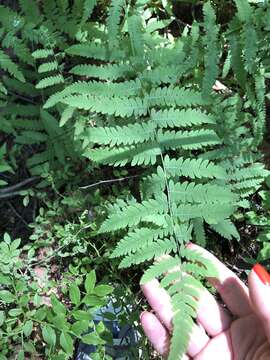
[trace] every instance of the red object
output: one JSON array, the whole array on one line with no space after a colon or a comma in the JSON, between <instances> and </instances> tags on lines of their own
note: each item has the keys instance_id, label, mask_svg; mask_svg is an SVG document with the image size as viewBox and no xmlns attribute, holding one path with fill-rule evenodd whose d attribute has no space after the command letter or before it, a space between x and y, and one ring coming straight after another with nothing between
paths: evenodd
<instances>
[{"instance_id":1,"label":"red object","mask_svg":"<svg viewBox=\"0 0 270 360\"><path fill-rule=\"evenodd\" d=\"M257 263L252 269L257 275L260 279L265 285L270 285L270 275L265 268L261 265Z\"/></svg>"}]
</instances>

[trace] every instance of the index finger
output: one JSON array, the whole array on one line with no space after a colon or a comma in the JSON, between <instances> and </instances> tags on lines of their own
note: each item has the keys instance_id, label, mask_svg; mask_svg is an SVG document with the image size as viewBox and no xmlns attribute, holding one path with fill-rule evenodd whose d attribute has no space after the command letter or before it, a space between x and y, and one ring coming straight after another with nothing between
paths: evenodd
<instances>
[{"instance_id":1,"label":"index finger","mask_svg":"<svg viewBox=\"0 0 270 360\"><path fill-rule=\"evenodd\" d=\"M190 249L198 252L205 258L211 261L216 268L218 273L218 277L212 278L208 278L209 283L214 286L219 293L224 302L232 313L237 316L244 316L250 314L252 311L250 304L248 288L238 277L219 260L212 254L208 251L201 247L197 245L191 243L186 246Z\"/></svg>"}]
</instances>

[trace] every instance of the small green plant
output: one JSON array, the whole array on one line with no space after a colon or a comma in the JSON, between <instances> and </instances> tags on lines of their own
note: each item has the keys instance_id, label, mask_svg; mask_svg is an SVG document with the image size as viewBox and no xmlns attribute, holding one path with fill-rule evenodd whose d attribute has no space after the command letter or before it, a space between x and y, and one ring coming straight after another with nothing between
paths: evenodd
<instances>
[{"instance_id":1,"label":"small green plant","mask_svg":"<svg viewBox=\"0 0 270 360\"><path fill-rule=\"evenodd\" d=\"M8 234L5 234L0 246L0 343L1 347L0 354L0 359L24 359L39 356L48 359L68 359L73 356L75 348L74 343L78 341L98 346L97 355L106 358L103 345L108 341L108 331L101 321L97 324L93 322L95 311L107 303L107 296L114 290L109 285L96 283L95 270L82 274L67 272L60 282L47 278L46 268L36 264L32 250L26 251L20 246L21 240L17 239L12 241Z\"/></svg>"}]
</instances>

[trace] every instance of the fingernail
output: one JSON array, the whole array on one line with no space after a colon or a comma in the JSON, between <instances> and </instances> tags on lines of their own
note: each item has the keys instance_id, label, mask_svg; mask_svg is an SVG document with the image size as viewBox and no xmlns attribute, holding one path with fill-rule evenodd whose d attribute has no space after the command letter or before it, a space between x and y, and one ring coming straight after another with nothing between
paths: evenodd
<instances>
[{"instance_id":1,"label":"fingernail","mask_svg":"<svg viewBox=\"0 0 270 360\"><path fill-rule=\"evenodd\" d=\"M140 321L142 321L142 319L143 315L148 311L143 311L140 315Z\"/></svg>"},{"instance_id":2,"label":"fingernail","mask_svg":"<svg viewBox=\"0 0 270 360\"><path fill-rule=\"evenodd\" d=\"M265 268L261 265L257 263L252 269L257 275L262 282L266 285L270 285L270 275Z\"/></svg>"}]
</instances>

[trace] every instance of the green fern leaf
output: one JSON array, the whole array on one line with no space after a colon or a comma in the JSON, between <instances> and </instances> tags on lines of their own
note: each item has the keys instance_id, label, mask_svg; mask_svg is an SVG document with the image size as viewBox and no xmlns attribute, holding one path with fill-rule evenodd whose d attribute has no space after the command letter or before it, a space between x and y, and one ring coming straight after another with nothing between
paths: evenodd
<instances>
[{"instance_id":1,"label":"green fern leaf","mask_svg":"<svg viewBox=\"0 0 270 360\"><path fill-rule=\"evenodd\" d=\"M95 0L84 0L83 8L83 12L81 18L80 26L83 26L91 16L94 9L97 3L97 1Z\"/></svg>"},{"instance_id":2,"label":"green fern leaf","mask_svg":"<svg viewBox=\"0 0 270 360\"><path fill-rule=\"evenodd\" d=\"M135 96L140 94L141 90L141 83L137 80L131 80L118 83L114 83L108 84L100 82L95 81L91 81L87 82L81 81L75 82L69 86L65 87L65 89L50 96L46 103L45 102L44 108L48 108L53 106L62 101L67 97L72 94L76 95L80 95L101 96L103 100L106 96L110 97L114 96L116 97L120 97Z\"/></svg>"},{"instance_id":3,"label":"green fern leaf","mask_svg":"<svg viewBox=\"0 0 270 360\"><path fill-rule=\"evenodd\" d=\"M163 64L160 66L158 66L152 69L148 69L144 70L140 76L140 79L145 82L148 82L154 85L167 84L174 84L178 82L179 76L183 76L187 69L184 65L166 66Z\"/></svg>"},{"instance_id":4,"label":"green fern leaf","mask_svg":"<svg viewBox=\"0 0 270 360\"><path fill-rule=\"evenodd\" d=\"M234 224L228 219L225 219L216 224L211 225L211 229L212 228L218 233L225 238L229 240L233 240L231 239L234 238L239 241L240 240L240 236Z\"/></svg>"},{"instance_id":5,"label":"green fern leaf","mask_svg":"<svg viewBox=\"0 0 270 360\"><path fill-rule=\"evenodd\" d=\"M55 61L51 61L53 62L50 62L42 64L38 67L38 71L39 73L50 72L58 69L58 63Z\"/></svg>"},{"instance_id":6,"label":"green fern leaf","mask_svg":"<svg viewBox=\"0 0 270 360\"><path fill-rule=\"evenodd\" d=\"M167 87L152 89L150 93L147 98L149 106L176 106L176 105L184 107L188 106L203 105L206 103L202 98L200 93L192 90L185 90L187 89L171 86Z\"/></svg>"},{"instance_id":7,"label":"green fern leaf","mask_svg":"<svg viewBox=\"0 0 270 360\"><path fill-rule=\"evenodd\" d=\"M127 78L130 76L134 75L134 69L128 64L111 64L98 66L96 65L84 64L82 65L78 65L74 67L70 70L70 73L77 75L95 78L97 78L101 80L113 80L111 81L117 80L123 78Z\"/></svg>"},{"instance_id":8,"label":"green fern leaf","mask_svg":"<svg viewBox=\"0 0 270 360\"><path fill-rule=\"evenodd\" d=\"M99 44L91 43L92 44L88 44L82 43L84 44L79 44L73 45L66 49L65 52L70 55L74 55L89 58L106 61L113 61L124 60L125 55L123 51L118 49L119 50L115 50L111 54L108 49L106 47Z\"/></svg>"},{"instance_id":9,"label":"green fern leaf","mask_svg":"<svg viewBox=\"0 0 270 360\"><path fill-rule=\"evenodd\" d=\"M76 108L71 107L67 107L63 112L61 116L61 118L59 124L60 127L64 126L72 117L74 113L75 109Z\"/></svg>"},{"instance_id":10,"label":"green fern leaf","mask_svg":"<svg viewBox=\"0 0 270 360\"><path fill-rule=\"evenodd\" d=\"M37 143L46 142L48 138L48 137L46 134L39 132L29 130L27 131L23 131L21 135L17 135L16 140L19 144L33 144Z\"/></svg>"},{"instance_id":11,"label":"green fern leaf","mask_svg":"<svg viewBox=\"0 0 270 360\"><path fill-rule=\"evenodd\" d=\"M25 82L25 79L23 74L19 69L17 64L13 62L10 58L4 51L0 49L0 68L1 68L6 71L12 76L13 76L17 79L22 82Z\"/></svg>"},{"instance_id":12,"label":"green fern leaf","mask_svg":"<svg viewBox=\"0 0 270 360\"><path fill-rule=\"evenodd\" d=\"M206 245L206 239L204 225L203 220L200 218L196 218L192 220L193 227L194 229L194 233L196 241L196 243L200 245L201 246L205 247Z\"/></svg>"},{"instance_id":13,"label":"green fern leaf","mask_svg":"<svg viewBox=\"0 0 270 360\"><path fill-rule=\"evenodd\" d=\"M46 78L42 79L36 84L36 88L38 89L42 89L47 87L59 84L64 83L64 79L62 75L58 74L59 75L50 76Z\"/></svg>"},{"instance_id":14,"label":"green fern leaf","mask_svg":"<svg viewBox=\"0 0 270 360\"><path fill-rule=\"evenodd\" d=\"M4 86L2 82L0 82L0 92L6 95L7 95L7 90L5 86Z\"/></svg>"},{"instance_id":15,"label":"green fern leaf","mask_svg":"<svg viewBox=\"0 0 270 360\"><path fill-rule=\"evenodd\" d=\"M175 257L170 257L168 258L164 258L159 261L148 268L144 273L140 281L141 284L145 284L152 280L161 276L168 272L173 271L179 267L179 259Z\"/></svg>"},{"instance_id":16,"label":"green fern leaf","mask_svg":"<svg viewBox=\"0 0 270 360\"><path fill-rule=\"evenodd\" d=\"M200 205L188 204L183 204L179 205L174 213L181 221L187 221L191 219L198 218L202 218L209 224L216 224L221 221L231 216L235 212L236 205L232 204L225 203L221 206L217 202L213 204L204 205L198 204Z\"/></svg>"},{"instance_id":17,"label":"green fern leaf","mask_svg":"<svg viewBox=\"0 0 270 360\"><path fill-rule=\"evenodd\" d=\"M159 235L159 233L157 230L145 228L141 228L139 229L135 229L134 232L130 232L127 236L120 240L111 255L112 258L118 257L130 254L136 252L142 248L143 248L147 247L149 243L153 242Z\"/></svg>"},{"instance_id":18,"label":"green fern leaf","mask_svg":"<svg viewBox=\"0 0 270 360\"><path fill-rule=\"evenodd\" d=\"M251 6L247 0L234 0L236 4L238 12L237 13L237 14L239 18L242 22L247 22L251 19L253 11Z\"/></svg>"},{"instance_id":19,"label":"green fern leaf","mask_svg":"<svg viewBox=\"0 0 270 360\"><path fill-rule=\"evenodd\" d=\"M125 228L128 226L132 226L136 225L144 219L147 215L152 214L159 214L167 212L167 203L165 198L161 196L158 200L152 199L131 205L112 215L106 220L104 221L99 230L99 233L109 232Z\"/></svg>"},{"instance_id":20,"label":"green fern leaf","mask_svg":"<svg viewBox=\"0 0 270 360\"><path fill-rule=\"evenodd\" d=\"M220 140L216 134L213 130L205 130L201 130L187 131L166 131L162 132L161 130L157 132L157 141L163 149L173 149L182 148L186 150L193 150L200 149L206 146L215 145L220 143Z\"/></svg>"},{"instance_id":21,"label":"green fern leaf","mask_svg":"<svg viewBox=\"0 0 270 360\"><path fill-rule=\"evenodd\" d=\"M122 268L130 267L132 265L137 265L146 261L150 261L154 258L158 258L162 256L167 255L173 252L176 252L176 247L172 240L166 239L162 239L164 240L158 240L149 244L148 245L148 246L140 250L133 254L126 256L120 263L119 267Z\"/></svg>"},{"instance_id":22,"label":"green fern leaf","mask_svg":"<svg viewBox=\"0 0 270 360\"><path fill-rule=\"evenodd\" d=\"M245 70L244 63L242 55L242 49L240 41L240 36L234 33L228 37L230 45L231 53L231 62L232 68L237 79L240 85L244 90L246 86L246 79L247 75Z\"/></svg>"},{"instance_id":23,"label":"green fern leaf","mask_svg":"<svg viewBox=\"0 0 270 360\"><path fill-rule=\"evenodd\" d=\"M43 59L54 55L54 53L52 49L37 49L39 50L35 50L32 54L32 56L36 59Z\"/></svg>"},{"instance_id":24,"label":"green fern leaf","mask_svg":"<svg viewBox=\"0 0 270 360\"><path fill-rule=\"evenodd\" d=\"M70 106L80 109L89 110L94 111L98 113L118 116L123 117L129 117L133 115L138 116L145 115L148 109L146 103L140 98L125 98L111 97L111 98L99 96L99 97L83 95L76 95L72 96L69 96L63 99L62 102Z\"/></svg>"},{"instance_id":25,"label":"green fern leaf","mask_svg":"<svg viewBox=\"0 0 270 360\"><path fill-rule=\"evenodd\" d=\"M117 39L119 31L119 26L121 15L121 13L124 8L126 4L125 0L112 0L111 3L107 20L107 27L108 35L109 47L112 49L116 47L118 43L118 39Z\"/></svg>"},{"instance_id":26,"label":"green fern leaf","mask_svg":"<svg viewBox=\"0 0 270 360\"><path fill-rule=\"evenodd\" d=\"M209 124L215 124L215 120L212 116L202 112L199 110L192 109L182 110L171 109L167 110L163 110L159 111L151 110L151 119L161 128L172 127L170 128L177 127L193 127L194 125Z\"/></svg>"},{"instance_id":27,"label":"green fern leaf","mask_svg":"<svg viewBox=\"0 0 270 360\"><path fill-rule=\"evenodd\" d=\"M143 58L144 54L144 44L142 31L142 27L141 16L135 14L127 18L128 31L130 39L132 52L133 56L138 56L139 58Z\"/></svg>"},{"instance_id":28,"label":"green fern leaf","mask_svg":"<svg viewBox=\"0 0 270 360\"><path fill-rule=\"evenodd\" d=\"M167 175L172 177L179 176L183 176L188 177L192 179L199 178L199 179L204 178L214 178L223 179L227 178L226 172L224 168L206 160L200 159L191 159L187 158L187 159L182 158L174 159L170 159L167 154L164 159L164 166L166 170Z\"/></svg>"},{"instance_id":29,"label":"green fern leaf","mask_svg":"<svg viewBox=\"0 0 270 360\"><path fill-rule=\"evenodd\" d=\"M203 96L208 97L212 90L212 88L218 76L218 56L219 52L218 47L218 38L219 28L216 24L216 18L215 13L212 7L210 2L208 2L203 6L204 18L204 26L206 34L204 38L204 45L206 49L205 54L205 73L203 79L202 86L202 90Z\"/></svg>"},{"instance_id":30,"label":"green fern leaf","mask_svg":"<svg viewBox=\"0 0 270 360\"><path fill-rule=\"evenodd\" d=\"M225 187L217 185L207 184L197 184L193 182L174 183L173 181L170 181L168 190L171 195L174 202L178 204L179 203L196 203L200 204L216 203L220 203L220 205L228 203L230 204L234 204L237 202L237 198L236 194L232 193L229 187Z\"/></svg>"},{"instance_id":31,"label":"green fern leaf","mask_svg":"<svg viewBox=\"0 0 270 360\"><path fill-rule=\"evenodd\" d=\"M111 147L122 144L124 145L128 145L140 143L143 143L148 140L154 140L155 134L155 125L151 122L139 124L140 123L130 124L126 126L106 127L93 128L89 129L89 138L91 142L97 143L101 145L110 145Z\"/></svg>"}]
</instances>

